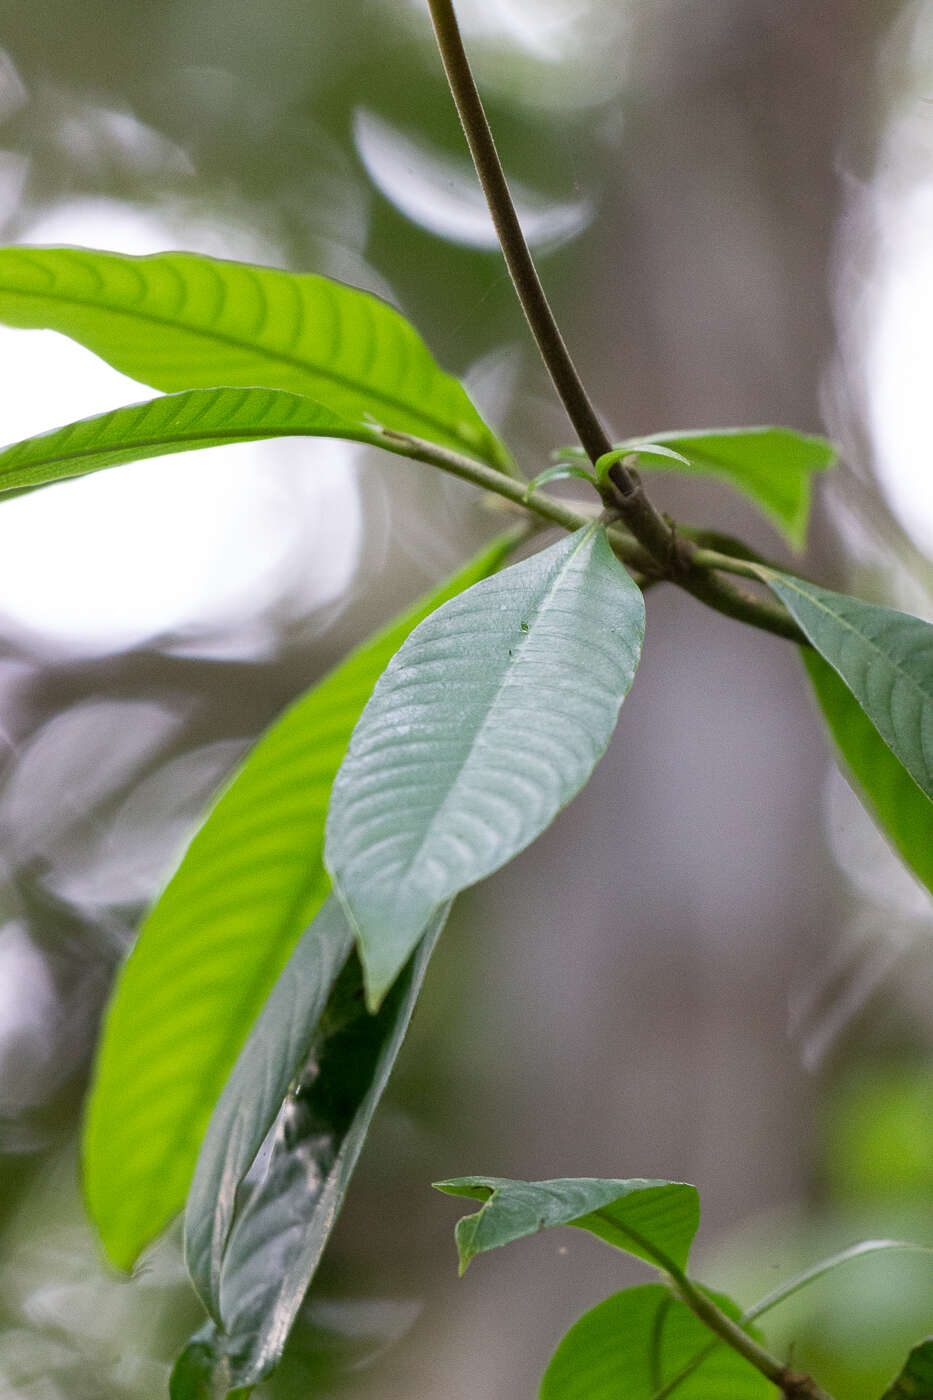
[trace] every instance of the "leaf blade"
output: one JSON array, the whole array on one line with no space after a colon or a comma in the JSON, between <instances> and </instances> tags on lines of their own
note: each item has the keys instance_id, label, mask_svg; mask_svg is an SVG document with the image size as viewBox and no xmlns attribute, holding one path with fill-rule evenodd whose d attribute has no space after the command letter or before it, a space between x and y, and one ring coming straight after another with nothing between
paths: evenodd
<instances>
[{"instance_id":1,"label":"leaf blade","mask_svg":"<svg viewBox=\"0 0 933 1400\"><path fill-rule=\"evenodd\" d=\"M933 799L933 626L919 618L826 589L758 564L757 573L786 607L820 655L836 670L885 742L928 798Z\"/></svg>"},{"instance_id":2,"label":"leaf blade","mask_svg":"<svg viewBox=\"0 0 933 1400\"><path fill-rule=\"evenodd\" d=\"M459 383L440 369L417 333L395 309L372 295L314 274L299 274L185 253L165 253L140 257L82 249L25 247L0 249L0 321L16 327L55 329L75 339L127 375L166 393L223 385L287 390L310 397L342 417L361 424L376 419L386 427L461 450L499 467L509 458L506 450L480 417Z\"/></svg>"},{"instance_id":3,"label":"leaf blade","mask_svg":"<svg viewBox=\"0 0 933 1400\"><path fill-rule=\"evenodd\" d=\"M618 1292L584 1314L567 1332L557 1348L542 1378L539 1400L652 1400L657 1392L676 1394L682 1400L768 1400L779 1393L748 1361L724 1345L709 1346L710 1334L699 1320L661 1284L648 1284ZM721 1294L710 1293L710 1297L736 1322L741 1312L733 1301ZM702 1349L708 1353L691 1369L691 1364ZM683 1373L683 1379L668 1391L671 1382Z\"/></svg>"},{"instance_id":4,"label":"leaf blade","mask_svg":"<svg viewBox=\"0 0 933 1400\"><path fill-rule=\"evenodd\" d=\"M609 741L638 662L644 630L644 605L641 593L614 556L602 526L589 526L452 600L418 627L382 675L356 729L332 791L325 842L325 863L357 933L371 1005L377 1005L437 905L497 869L533 840L584 784Z\"/></svg>"},{"instance_id":5,"label":"leaf blade","mask_svg":"<svg viewBox=\"0 0 933 1400\"><path fill-rule=\"evenodd\" d=\"M481 1210L458 1221L456 1233L461 1275L475 1256L550 1227L569 1226L585 1229L600 1239L658 1267L684 1269L699 1220L699 1201L696 1189L691 1185L660 1180L575 1178L530 1182L474 1175L433 1183L442 1192L485 1202Z\"/></svg>"},{"instance_id":6,"label":"leaf blade","mask_svg":"<svg viewBox=\"0 0 933 1400\"><path fill-rule=\"evenodd\" d=\"M849 774L856 791L880 828L918 879L933 893L933 804L884 741L856 699L835 670L815 652L803 652L803 660L818 703L843 767Z\"/></svg>"},{"instance_id":7,"label":"leaf blade","mask_svg":"<svg viewBox=\"0 0 933 1400\"><path fill-rule=\"evenodd\" d=\"M436 914L423 939L377 1014L365 1010L361 966L353 952L334 988L311 1045L307 1065L307 1077L287 1099L284 1114L277 1125L266 1173L247 1199L230 1232L220 1274L220 1326L210 1324L192 1339L175 1368L185 1383L192 1370L209 1375L222 1394L255 1385L275 1367L326 1244L370 1124L403 1041L430 957L449 911L449 904ZM188 1394L179 1384L174 1400Z\"/></svg>"},{"instance_id":8,"label":"leaf blade","mask_svg":"<svg viewBox=\"0 0 933 1400\"><path fill-rule=\"evenodd\" d=\"M689 460L687 466L672 463L666 468L714 476L741 491L767 514L794 547L800 549L804 545L810 505L811 483L814 474L829 469L837 458L835 448L825 438L771 425L746 428L667 432L630 440L620 446L634 452L644 445L663 444L674 448ZM652 463L645 462L646 469L652 470Z\"/></svg>"},{"instance_id":9,"label":"leaf blade","mask_svg":"<svg viewBox=\"0 0 933 1400\"><path fill-rule=\"evenodd\" d=\"M933 1400L933 1335L918 1343L911 1351L902 1370L885 1392L880 1400Z\"/></svg>"},{"instance_id":10,"label":"leaf blade","mask_svg":"<svg viewBox=\"0 0 933 1400\"><path fill-rule=\"evenodd\" d=\"M454 576L360 648L294 704L265 733L214 806L161 897L142 924L137 942L118 976L101 1035L83 1135L84 1189L89 1212L111 1261L124 1269L183 1206L207 1121L251 1025L301 933L324 903L330 887L320 859L329 790L355 723L381 670L415 625L443 601L498 567L514 544L514 536L501 536ZM199 958L200 948L211 954L209 964Z\"/></svg>"},{"instance_id":11,"label":"leaf blade","mask_svg":"<svg viewBox=\"0 0 933 1400\"><path fill-rule=\"evenodd\" d=\"M180 392L78 421L0 449L0 492L19 492L59 480L79 476L142 459L236 443L288 436L323 436L381 445L379 431L344 419L311 399L274 389L211 388Z\"/></svg>"}]
</instances>

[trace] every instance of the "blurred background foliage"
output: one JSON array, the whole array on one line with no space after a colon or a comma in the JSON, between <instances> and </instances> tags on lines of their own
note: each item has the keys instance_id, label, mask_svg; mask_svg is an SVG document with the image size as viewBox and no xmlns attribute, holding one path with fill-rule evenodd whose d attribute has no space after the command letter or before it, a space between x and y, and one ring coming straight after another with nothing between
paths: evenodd
<instances>
[{"instance_id":1,"label":"blurred background foliage","mask_svg":"<svg viewBox=\"0 0 933 1400\"><path fill-rule=\"evenodd\" d=\"M933 1095L930 1072L933 959L929 900L899 868L830 761L793 651L661 589L650 596L647 652L612 748L587 790L533 849L459 904L325 1262L271 1396L470 1400L531 1393L560 1332L585 1308L636 1275L587 1237L535 1239L456 1278L450 1206L427 1183L452 1174L658 1176L695 1181L706 1207L701 1238L713 1281L747 1302L820 1254L870 1234L933 1240ZM218 784L265 724L374 625L465 557L496 523L472 492L418 467L338 444L278 443L140 464L2 504L0 512L0 861L0 1394L7 1400L138 1400L165 1393L168 1359L198 1318L173 1235L123 1281L106 1270L82 1213L73 1146L96 1028L114 968ZM581 369L614 433L775 421L835 436L845 464L819 488L808 566L828 582L932 616L933 479L928 458L933 275L933 11L915 0L463 0L462 16L499 143L548 287ZM37 7L0 0L0 230L5 241L64 242L142 252L177 246L323 272L391 297L470 390L531 473L570 435L531 348L484 220L420 0L359 0L340 6L237 0L49 0ZM857 1262L776 1313L771 1332L847 1400L873 1400L932 1321L929 1262L895 1256ZM0 332L4 442L147 394L50 332ZM734 531L770 554L782 548L746 505L710 483L652 478L659 500L678 517Z\"/></svg>"}]
</instances>

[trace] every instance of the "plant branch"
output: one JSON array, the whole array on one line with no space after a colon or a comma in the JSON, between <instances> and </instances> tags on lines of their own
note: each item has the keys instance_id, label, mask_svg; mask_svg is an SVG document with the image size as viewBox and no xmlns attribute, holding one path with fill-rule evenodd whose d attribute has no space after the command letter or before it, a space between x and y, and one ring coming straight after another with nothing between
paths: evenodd
<instances>
[{"instance_id":1,"label":"plant branch","mask_svg":"<svg viewBox=\"0 0 933 1400\"><path fill-rule=\"evenodd\" d=\"M515 290L552 381L579 439L593 464L613 448L583 385L552 312L520 226L495 143L465 51L452 0L427 0L447 79ZM604 505L620 519L654 562L654 572L673 581L716 610L746 622L758 618L756 625L799 642L800 632L773 604L759 602L695 563L693 548L656 509L646 495L639 473L620 460L611 467L602 493Z\"/></svg>"},{"instance_id":2,"label":"plant branch","mask_svg":"<svg viewBox=\"0 0 933 1400\"><path fill-rule=\"evenodd\" d=\"M793 1371L770 1353L728 1316L680 1270L669 1271L670 1282L675 1295L689 1308L700 1321L722 1341L740 1354L780 1389L786 1400L833 1400L830 1396L807 1375Z\"/></svg>"},{"instance_id":3,"label":"plant branch","mask_svg":"<svg viewBox=\"0 0 933 1400\"><path fill-rule=\"evenodd\" d=\"M712 550L694 550L691 584L663 568L629 532L610 518L606 519L610 540L618 557L647 581L658 582L668 579L678 582L719 612L806 647L809 643L781 604L764 599L728 584L710 570L728 570L757 580L752 564ZM493 493L571 532L592 522L593 515L583 502L578 505L562 502L479 461L421 439L384 428L380 430L381 445L388 451L429 464Z\"/></svg>"}]
</instances>

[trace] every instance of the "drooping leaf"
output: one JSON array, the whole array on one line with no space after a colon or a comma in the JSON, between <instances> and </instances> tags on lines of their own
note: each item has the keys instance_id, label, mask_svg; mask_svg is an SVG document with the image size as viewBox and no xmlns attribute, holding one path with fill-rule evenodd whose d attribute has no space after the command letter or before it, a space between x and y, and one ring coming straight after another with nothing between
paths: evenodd
<instances>
[{"instance_id":1,"label":"drooping leaf","mask_svg":"<svg viewBox=\"0 0 933 1400\"><path fill-rule=\"evenodd\" d=\"M541 1381L540 1400L651 1400L660 1392L691 1400L777 1400L778 1392L746 1359L724 1344L710 1345L710 1331L662 1284L648 1284L624 1290L605 1300L582 1316L562 1339ZM708 1293L715 1303L735 1321L740 1321L740 1309L722 1294ZM692 1363L700 1352L706 1353L694 1368ZM672 1381L683 1374L679 1384L667 1390Z\"/></svg>"},{"instance_id":2,"label":"drooping leaf","mask_svg":"<svg viewBox=\"0 0 933 1400\"><path fill-rule=\"evenodd\" d=\"M112 1262L128 1268L144 1246L181 1210L210 1113L252 1024L297 939L326 899L330 887L320 859L329 791L355 723L381 671L415 625L445 600L500 567L515 539L503 535L452 578L358 650L293 705L260 739L192 842L176 874L142 926L136 945L119 976L104 1024L85 1127L84 1178L89 1210Z\"/></svg>"},{"instance_id":3,"label":"drooping leaf","mask_svg":"<svg viewBox=\"0 0 933 1400\"><path fill-rule=\"evenodd\" d=\"M342 418L308 398L278 390L213 388L168 395L73 423L0 450L0 492L14 492L138 460L221 445L288 436L322 436L385 445L377 429Z\"/></svg>"},{"instance_id":4,"label":"drooping leaf","mask_svg":"<svg viewBox=\"0 0 933 1400\"><path fill-rule=\"evenodd\" d=\"M326 278L183 253L168 253L139 257L83 249L23 247L0 249L0 321L16 327L54 329L72 337L130 377L167 393L224 386L281 389L311 398L347 421L381 425L463 451L498 466L509 460L507 452L476 411L459 383L439 368L421 338L399 313L375 296Z\"/></svg>"},{"instance_id":5,"label":"drooping leaf","mask_svg":"<svg viewBox=\"0 0 933 1400\"><path fill-rule=\"evenodd\" d=\"M621 450L643 452L647 446L667 445L688 461L643 461L639 464L714 476L741 490L772 519L793 546L800 549L805 541L813 474L831 467L837 454L832 444L822 437L800 433L783 427L766 426L746 428L667 432L630 440L618 445Z\"/></svg>"},{"instance_id":6,"label":"drooping leaf","mask_svg":"<svg viewBox=\"0 0 933 1400\"><path fill-rule=\"evenodd\" d=\"M185 1256L189 1274L208 1311L219 1321L221 1266L234 1219L237 1192L276 1117L297 1071L308 1062L319 1021L352 948L353 936L338 900L329 897L297 944L264 1005L216 1105L200 1151L185 1210Z\"/></svg>"},{"instance_id":7,"label":"drooping leaf","mask_svg":"<svg viewBox=\"0 0 933 1400\"><path fill-rule=\"evenodd\" d=\"M644 629L643 596L613 554L604 529L593 524L459 596L420 625L384 672L357 726L333 790L327 822L325 861L356 930L371 1004L376 1005L403 964L436 905L502 866L535 838L582 787L607 746L638 661Z\"/></svg>"},{"instance_id":8,"label":"drooping leaf","mask_svg":"<svg viewBox=\"0 0 933 1400\"><path fill-rule=\"evenodd\" d=\"M683 1269L699 1222L699 1199L692 1185L655 1180L636 1179L624 1180L576 1178L529 1182L476 1175L433 1183L442 1192L485 1202L481 1210L458 1221L456 1235L461 1275L475 1256L547 1228L569 1225L584 1229L610 1244L660 1268Z\"/></svg>"},{"instance_id":9,"label":"drooping leaf","mask_svg":"<svg viewBox=\"0 0 933 1400\"><path fill-rule=\"evenodd\" d=\"M880 1400L933 1400L933 1336L925 1339L912 1349L902 1370L882 1396Z\"/></svg>"},{"instance_id":10,"label":"drooping leaf","mask_svg":"<svg viewBox=\"0 0 933 1400\"><path fill-rule=\"evenodd\" d=\"M821 710L844 767L867 808L904 861L927 888L933 891L933 803L917 784L881 737L858 702L834 669L814 651L804 651L803 658Z\"/></svg>"},{"instance_id":11,"label":"drooping leaf","mask_svg":"<svg viewBox=\"0 0 933 1400\"><path fill-rule=\"evenodd\" d=\"M246 1182L219 1266L219 1323L210 1323L196 1335L176 1365L171 1392L173 1400L187 1400L200 1394L192 1385L196 1377L209 1400L257 1383L275 1367L329 1237L367 1131L404 1038L429 959L450 907L438 911L415 953L375 1016L366 1010L360 962L354 951L338 978L272 1134L269 1161L251 1188ZM254 1083L253 1050L263 1059L265 1044L276 1036L275 1009L263 1014L233 1074L244 1092ZM282 1040L295 1046L300 1038L287 1031ZM288 997L300 1015L300 997Z\"/></svg>"},{"instance_id":12,"label":"drooping leaf","mask_svg":"<svg viewBox=\"0 0 933 1400\"><path fill-rule=\"evenodd\" d=\"M757 572L784 604L817 651L837 671L883 739L929 799L933 797L933 626L919 618L831 591L758 564Z\"/></svg>"}]
</instances>

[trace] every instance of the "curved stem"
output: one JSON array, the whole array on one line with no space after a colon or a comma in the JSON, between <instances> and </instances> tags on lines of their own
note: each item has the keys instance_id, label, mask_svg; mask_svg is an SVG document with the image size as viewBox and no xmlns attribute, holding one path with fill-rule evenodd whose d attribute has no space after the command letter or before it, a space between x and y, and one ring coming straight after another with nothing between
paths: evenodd
<instances>
[{"instance_id":1,"label":"curved stem","mask_svg":"<svg viewBox=\"0 0 933 1400\"><path fill-rule=\"evenodd\" d=\"M647 580L660 581L672 578L716 610L736 619L801 645L809 647L809 643L781 603L758 597L729 585L709 569L729 570L757 579L753 566L744 561L711 550L696 550L690 581L674 576L661 567L644 546L620 525L607 522L611 542L618 557ZM592 522L593 514L556 499L481 462L427 441L387 429L380 429L382 446L389 451L436 467L485 489L565 529L572 531Z\"/></svg>"}]
</instances>

